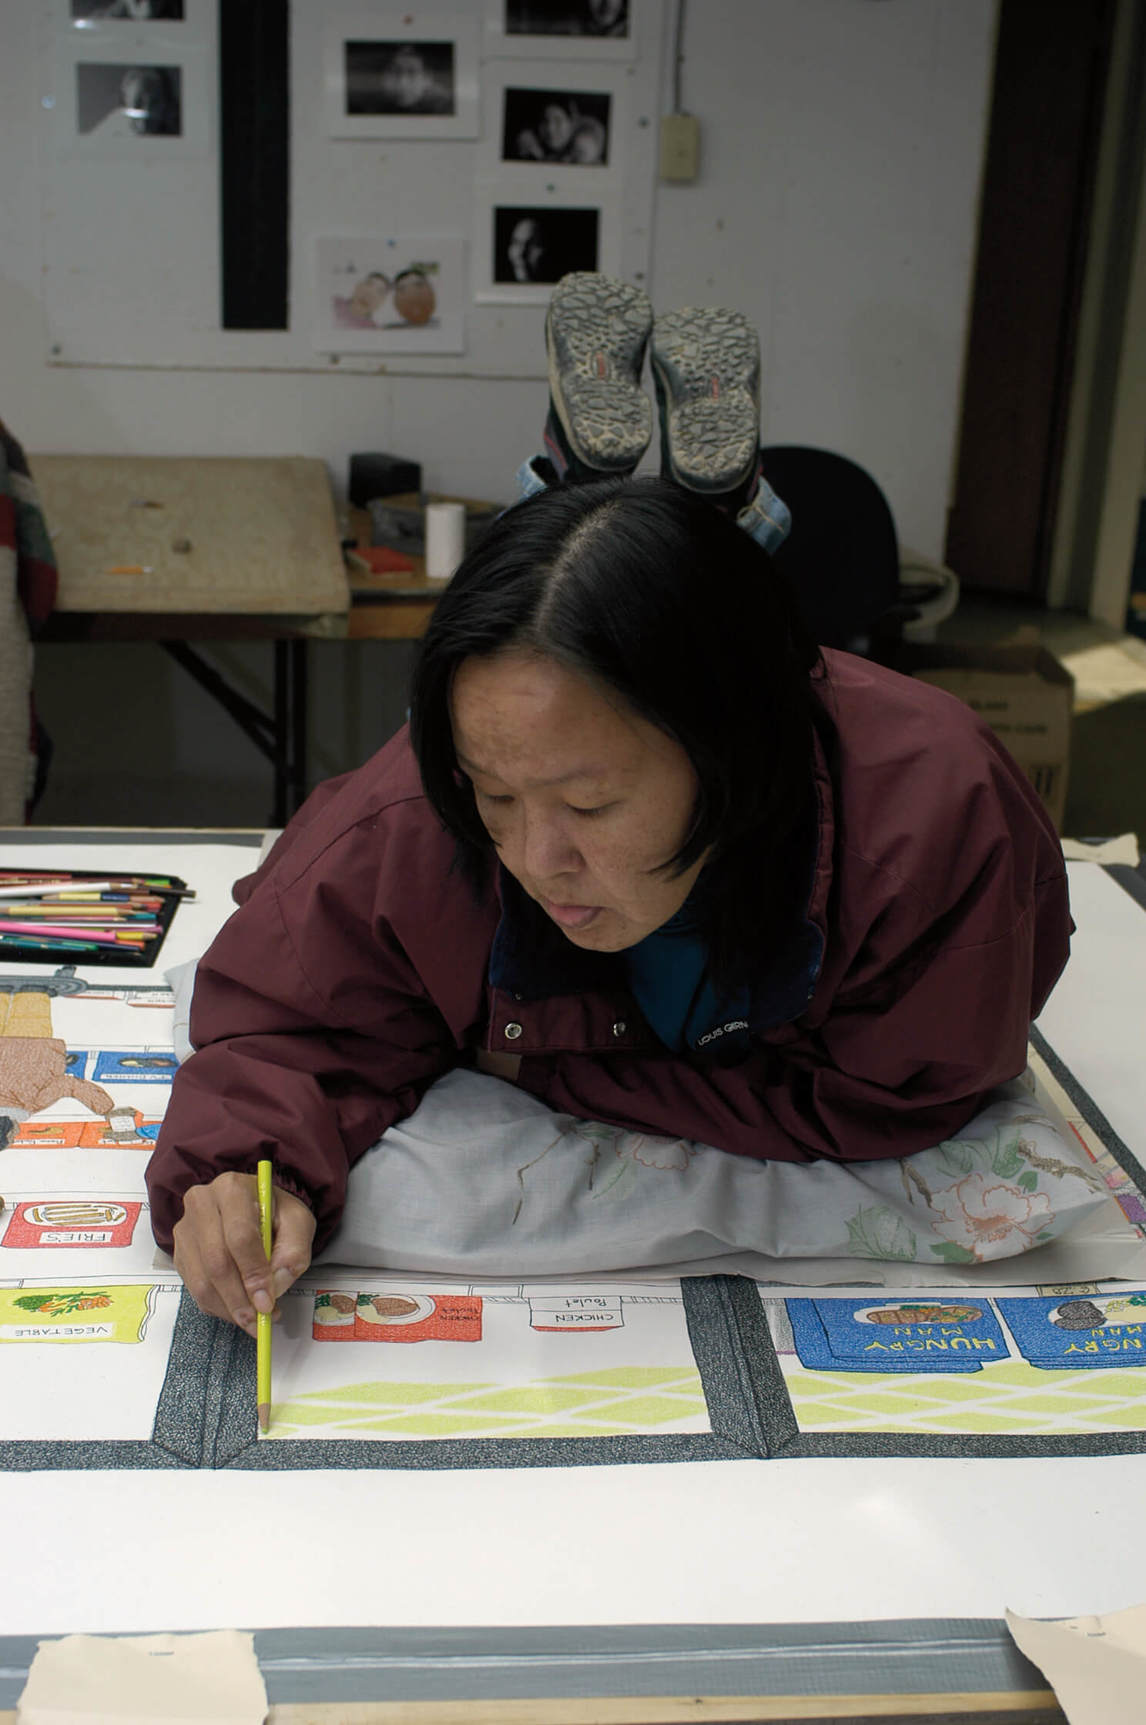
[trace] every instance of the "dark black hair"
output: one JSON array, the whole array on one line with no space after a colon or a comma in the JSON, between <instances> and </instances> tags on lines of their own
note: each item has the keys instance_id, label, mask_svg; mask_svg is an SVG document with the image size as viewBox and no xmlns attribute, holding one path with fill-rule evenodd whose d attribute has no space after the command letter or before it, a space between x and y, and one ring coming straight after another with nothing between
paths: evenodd
<instances>
[{"instance_id":1,"label":"dark black hair","mask_svg":"<svg viewBox=\"0 0 1146 1725\"><path fill-rule=\"evenodd\" d=\"M813 674L819 651L803 634L789 591L764 550L706 500L660 478L637 478L554 486L503 513L463 561L439 600L422 644L412 683L411 736L426 794L459 847L459 861L472 877L481 877L493 853L467 780L457 767L450 717L451 681L461 661L511 648L533 649L610 690L685 748L700 786L692 824L669 868L681 873L712 847L701 911L717 976L728 983L755 969L789 924L797 900L807 891L811 849L795 841L814 818L812 767Z\"/></svg>"}]
</instances>

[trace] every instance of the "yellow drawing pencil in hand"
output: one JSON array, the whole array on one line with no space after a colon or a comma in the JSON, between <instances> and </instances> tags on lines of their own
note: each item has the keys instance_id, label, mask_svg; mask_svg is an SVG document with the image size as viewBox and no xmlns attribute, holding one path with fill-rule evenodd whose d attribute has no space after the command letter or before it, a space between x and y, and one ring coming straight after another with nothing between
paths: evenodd
<instances>
[{"instance_id":1,"label":"yellow drawing pencil in hand","mask_svg":"<svg viewBox=\"0 0 1146 1725\"><path fill-rule=\"evenodd\" d=\"M256 1349L257 1405L259 1428L264 1434L269 1430L271 1406L272 1314L259 1311L256 1315ZM269 1263L271 1257L273 1240L273 1210L272 1165L271 1160L260 1160L257 1169L257 1191L260 1231L263 1249Z\"/></svg>"}]
</instances>

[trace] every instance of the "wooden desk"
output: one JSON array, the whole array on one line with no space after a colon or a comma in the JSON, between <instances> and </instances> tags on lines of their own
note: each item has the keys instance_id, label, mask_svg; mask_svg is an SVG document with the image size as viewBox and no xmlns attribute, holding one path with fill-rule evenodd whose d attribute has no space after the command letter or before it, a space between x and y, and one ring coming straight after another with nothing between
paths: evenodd
<instances>
[{"instance_id":1,"label":"wooden desk","mask_svg":"<svg viewBox=\"0 0 1146 1725\"><path fill-rule=\"evenodd\" d=\"M413 640L422 637L446 581L426 579L424 557L412 556L413 570L391 573L373 573L363 567L353 567L350 577L351 605L347 633L350 640ZM357 547L370 546L372 527L369 511L352 507L348 513L349 535ZM438 494L428 494L426 501L447 500L464 502L471 508L485 511L497 506L471 499L446 499ZM402 494L385 500L399 507L412 508L420 502L416 494Z\"/></svg>"},{"instance_id":2,"label":"wooden desk","mask_svg":"<svg viewBox=\"0 0 1146 1725\"><path fill-rule=\"evenodd\" d=\"M58 562L60 579L56 610L40 638L46 641L156 641L217 700L271 762L275 779L271 825L282 825L306 795L306 640L346 635L350 598L326 464L313 458L213 458L42 455L29 457ZM190 641L268 639L274 642L274 709L269 715L234 687L189 645Z\"/></svg>"}]
</instances>

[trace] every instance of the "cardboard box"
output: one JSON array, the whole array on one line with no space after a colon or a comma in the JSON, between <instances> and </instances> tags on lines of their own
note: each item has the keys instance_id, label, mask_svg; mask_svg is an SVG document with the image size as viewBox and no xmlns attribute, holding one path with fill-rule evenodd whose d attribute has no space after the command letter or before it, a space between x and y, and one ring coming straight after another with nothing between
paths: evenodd
<instances>
[{"instance_id":1,"label":"cardboard box","mask_svg":"<svg viewBox=\"0 0 1146 1725\"><path fill-rule=\"evenodd\" d=\"M969 704L989 725L1028 776L1061 834L1066 796L1074 690L1073 677L1055 656L1042 646L1032 644L986 647L939 644L905 644L896 658L896 668L949 691Z\"/></svg>"}]
</instances>

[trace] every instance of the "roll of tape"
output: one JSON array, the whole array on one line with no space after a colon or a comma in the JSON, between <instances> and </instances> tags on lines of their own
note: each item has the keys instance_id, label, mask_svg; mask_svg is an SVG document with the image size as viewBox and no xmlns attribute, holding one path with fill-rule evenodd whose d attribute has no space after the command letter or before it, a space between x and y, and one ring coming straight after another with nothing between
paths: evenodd
<instances>
[{"instance_id":1,"label":"roll of tape","mask_svg":"<svg viewBox=\"0 0 1146 1725\"><path fill-rule=\"evenodd\" d=\"M425 512L425 552L426 574L429 579L449 579L464 556L466 512L464 504L457 502L428 503Z\"/></svg>"}]
</instances>

